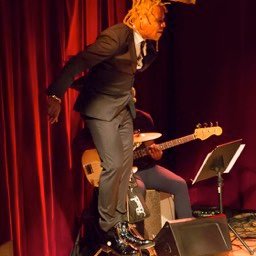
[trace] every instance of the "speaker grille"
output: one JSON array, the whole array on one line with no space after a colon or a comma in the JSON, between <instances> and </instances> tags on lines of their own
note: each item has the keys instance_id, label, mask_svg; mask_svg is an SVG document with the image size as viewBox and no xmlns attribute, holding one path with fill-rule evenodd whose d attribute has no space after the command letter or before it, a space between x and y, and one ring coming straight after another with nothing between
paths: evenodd
<instances>
[{"instance_id":1,"label":"speaker grille","mask_svg":"<svg viewBox=\"0 0 256 256\"><path fill-rule=\"evenodd\" d=\"M156 244L155 248L158 255L165 256L197 256L210 255L226 251L230 251L232 248L227 224L226 219L224 215L207 218L202 218L193 220L185 221L178 221L166 222L164 226L157 235L155 239Z\"/></svg>"}]
</instances>

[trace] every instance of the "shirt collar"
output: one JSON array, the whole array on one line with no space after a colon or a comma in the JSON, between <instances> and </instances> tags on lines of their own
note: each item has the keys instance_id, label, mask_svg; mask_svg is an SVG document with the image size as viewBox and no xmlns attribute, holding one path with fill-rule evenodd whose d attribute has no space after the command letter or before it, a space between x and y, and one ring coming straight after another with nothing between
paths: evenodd
<instances>
[{"instance_id":1,"label":"shirt collar","mask_svg":"<svg viewBox=\"0 0 256 256\"><path fill-rule=\"evenodd\" d=\"M135 45L137 45L141 43L143 41L145 41L141 35L139 34L140 33L134 30L133 32L134 34L134 39Z\"/></svg>"}]
</instances>

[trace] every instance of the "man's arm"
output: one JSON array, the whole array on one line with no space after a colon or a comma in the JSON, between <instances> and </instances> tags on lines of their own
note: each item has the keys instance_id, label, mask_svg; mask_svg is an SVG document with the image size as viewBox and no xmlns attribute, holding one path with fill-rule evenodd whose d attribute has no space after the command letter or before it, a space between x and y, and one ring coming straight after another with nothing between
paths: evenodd
<instances>
[{"instance_id":1,"label":"man's arm","mask_svg":"<svg viewBox=\"0 0 256 256\"><path fill-rule=\"evenodd\" d=\"M86 70L91 68L96 65L105 60L112 57L119 49L119 42L117 34L110 30L106 30L101 34L93 44L89 46L86 50L79 53L75 56L71 58L63 68L60 73L56 80L48 87L47 92L48 96L49 96L47 101L48 105L48 113L50 122L54 123L58 121L58 117L61 110L61 98L64 94L68 87L72 84L74 76Z\"/></svg>"},{"instance_id":2,"label":"man's arm","mask_svg":"<svg viewBox=\"0 0 256 256\"><path fill-rule=\"evenodd\" d=\"M118 51L119 47L119 42L118 35L110 30L107 30L99 36L95 42L89 46L86 50L82 51L68 61L62 69L59 75L52 84L48 87L47 91L48 95L55 95L60 98L63 96L66 90L71 84L73 81L74 76L84 71L93 67L107 59L111 58Z\"/></svg>"}]
</instances>

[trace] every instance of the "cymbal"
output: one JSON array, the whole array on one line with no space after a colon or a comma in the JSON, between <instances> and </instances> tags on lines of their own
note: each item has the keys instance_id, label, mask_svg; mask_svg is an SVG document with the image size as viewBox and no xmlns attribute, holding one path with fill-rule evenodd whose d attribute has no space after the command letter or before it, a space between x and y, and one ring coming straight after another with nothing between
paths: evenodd
<instances>
[{"instance_id":1,"label":"cymbal","mask_svg":"<svg viewBox=\"0 0 256 256\"><path fill-rule=\"evenodd\" d=\"M138 133L134 134L133 139L134 137L134 143L139 143L147 141L156 139L162 136L162 134L160 133L151 132L149 133Z\"/></svg>"}]
</instances>

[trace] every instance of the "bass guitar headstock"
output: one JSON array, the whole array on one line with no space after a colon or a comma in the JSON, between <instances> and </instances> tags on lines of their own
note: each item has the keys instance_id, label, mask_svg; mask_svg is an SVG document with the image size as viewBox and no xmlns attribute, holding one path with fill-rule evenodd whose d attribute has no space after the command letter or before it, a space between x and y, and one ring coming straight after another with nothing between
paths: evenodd
<instances>
[{"instance_id":1,"label":"bass guitar headstock","mask_svg":"<svg viewBox=\"0 0 256 256\"><path fill-rule=\"evenodd\" d=\"M198 124L197 127L194 132L194 136L198 139L204 140L208 138L213 135L220 136L222 133L222 129L218 124L218 122L217 121L215 127L211 122L209 126L207 123L204 123L203 128L201 124Z\"/></svg>"}]
</instances>

